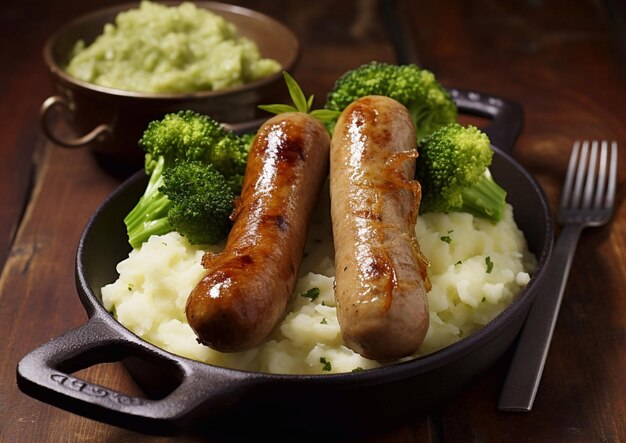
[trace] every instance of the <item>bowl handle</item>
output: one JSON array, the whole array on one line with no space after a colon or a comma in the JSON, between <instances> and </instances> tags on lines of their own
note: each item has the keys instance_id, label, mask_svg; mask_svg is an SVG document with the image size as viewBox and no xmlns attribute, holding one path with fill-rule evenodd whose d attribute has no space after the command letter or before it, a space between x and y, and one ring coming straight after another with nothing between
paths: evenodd
<instances>
[{"instance_id":1,"label":"bowl handle","mask_svg":"<svg viewBox=\"0 0 626 443\"><path fill-rule=\"evenodd\" d=\"M170 433L190 423L199 414L205 415L228 406L239 398L249 384L241 373L180 358L175 359L169 354L158 349L152 350L116 332L102 319L93 316L87 323L47 342L29 353L17 365L17 380L20 390L34 398L83 416L110 424L148 433ZM128 395L74 376L72 372L101 363L118 361L131 355L142 357L148 357L146 353L161 364L175 365L181 383L166 397L156 400Z\"/></svg>"},{"instance_id":2,"label":"bowl handle","mask_svg":"<svg viewBox=\"0 0 626 443\"><path fill-rule=\"evenodd\" d=\"M70 148L82 147L102 137L110 136L113 131L111 126L107 124L101 124L82 137L68 139L57 137L52 130L49 124L49 115L52 109L56 107L62 107L70 116L71 119L74 114L75 106L64 97L57 95L46 98L40 109L40 119L41 127L46 137L55 143L63 147Z\"/></svg>"},{"instance_id":3,"label":"bowl handle","mask_svg":"<svg viewBox=\"0 0 626 443\"><path fill-rule=\"evenodd\" d=\"M510 154L514 148L516 140L522 129L524 121L524 117L523 108L516 102L503 98L476 92L466 91L455 89L450 89L449 91L457 105L458 109L462 113L490 118L492 122L483 130L490 138L491 144Z\"/></svg>"}]
</instances>

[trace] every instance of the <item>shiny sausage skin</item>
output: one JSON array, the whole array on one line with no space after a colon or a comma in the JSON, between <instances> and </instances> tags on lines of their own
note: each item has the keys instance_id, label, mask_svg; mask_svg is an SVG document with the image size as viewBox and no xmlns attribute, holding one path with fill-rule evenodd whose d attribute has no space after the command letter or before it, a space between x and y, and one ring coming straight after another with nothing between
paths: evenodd
<instances>
[{"instance_id":1,"label":"shiny sausage skin","mask_svg":"<svg viewBox=\"0 0 626 443\"><path fill-rule=\"evenodd\" d=\"M387 97L369 96L357 100L347 107L338 119L331 143L330 172L331 211L335 249L336 283L335 292L338 318L345 343L352 349L365 357L380 360L395 359L413 354L422 342L428 328L429 318L426 294L430 287L426 272L427 264L420 252L414 230L421 198L421 186L414 178L416 152L416 134L407 110L403 105Z\"/></svg>"},{"instance_id":2,"label":"shiny sausage skin","mask_svg":"<svg viewBox=\"0 0 626 443\"><path fill-rule=\"evenodd\" d=\"M263 341L283 317L294 288L304 249L308 221L327 172L330 140L327 131L321 123L312 117L301 113L284 113L271 118L259 130L250 151L241 194L232 217L234 222L223 252L216 254L206 253L202 262L208 273L191 292L186 305L186 314L190 325L198 337L198 341L222 352L232 352L250 349Z\"/></svg>"}]
</instances>

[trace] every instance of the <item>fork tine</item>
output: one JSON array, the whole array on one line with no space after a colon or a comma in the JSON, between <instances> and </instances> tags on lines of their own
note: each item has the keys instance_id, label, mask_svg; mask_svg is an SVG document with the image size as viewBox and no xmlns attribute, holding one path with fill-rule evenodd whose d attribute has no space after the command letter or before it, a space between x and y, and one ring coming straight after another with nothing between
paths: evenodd
<instances>
[{"instance_id":1,"label":"fork tine","mask_svg":"<svg viewBox=\"0 0 626 443\"><path fill-rule=\"evenodd\" d=\"M569 161L564 185L560 204L561 208L568 206L573 188L573 183L580 147L580 142L576 141L573 146Z\"/></svg>"},{"instance_id":2,"label":"fork tine","mask_svg":"<svg viewBox=\"0 0 626 443\"><path fill-rule=\"evenodd\" d=\"M613 141L611 145L611 155L609 176L609 180L605 206L607 208L613 207L614 203L616 187L617 171L617 142Z\"/></svg>"},{"instance_id":3,"label":"fork tine","mask_svg":"<svg viewBox=\"0 0 626 443\"><path fill-rule=\"evenodd\" d=\"M601 149L600 154L600 160L598 170L598 179L595 197L594 202L594 208L598 209L603 207L603 201L605 197L605 191L608 174L607 175L608 141L602 141Z\"/></svg>"},{"instance_id":4,"label":"fork tine","mask_svg":"<svg viewBox=\"0 0 626 443\"><path fill-rule=\"evenodd\" d=\"M594 189L596 182L595 175L596 177L596 166L597 158L598 142L594 140L591 145L591 149L587 171L585 186L582 205L582 209L590 209Z\"/></svg>"},{"instance_id":5,"label":"fork tine","mask_svg":"<svg viewBox=\"0 0 626 443\"><path fill-rule=\"evenodd\" d=\"M586 173L586 168L589 144L589 143L586 139L582 145L579 156L580 156L576 173L574 188L573 193L570 204L570 208L579 208L582 194L582 191Z\"/></svg>"}]
</instances>

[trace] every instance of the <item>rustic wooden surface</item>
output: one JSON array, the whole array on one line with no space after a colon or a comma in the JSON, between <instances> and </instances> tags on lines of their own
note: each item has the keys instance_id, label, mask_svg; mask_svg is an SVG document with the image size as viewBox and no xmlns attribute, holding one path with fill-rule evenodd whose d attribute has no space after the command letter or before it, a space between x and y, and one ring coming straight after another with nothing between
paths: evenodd
<instances>
[{"instance_id":1,"label":"rustic wooden surface","mask_svg":"<svg viewBox=\"0 0 626 443\"><path fill-rule=\"evenodd\" d=\"M400 1L401 15L409 24L412 55L423 67L433 70L446 86L482 91L516 100L525 108L526 123L514 155L542 183L552 206L556 207L572 142L581 138L617 140L620 144L617 210L611 226L587 230L582 234L537 400L531 414L503 413L496 411L498 395L506 373L510 352L473 384L440 409L366 441L377 442L443 441L626 442L626 293L623 289L626 272L626 209L623 204L626 155L626 30L626 10L618 0L541 1L505 2L493 0ZM85 419L39 402L19 392L14 371L20 358L38 345L84 322L87 318L76 296L73 269L77 241L91 213L121 181L100 169L87 150L66 151L46 141L39 130L38 107L52 91L41 56L43 43L53 30L71 18L114 2L66 0L52 2L7 0L0 4L0 38L3 56L0 72L0 263L2 267L0 286L0 441L170 441L166 438L150 437ZM394 61L395 54L374 0L332 1L249 1L237 2L268 13L292 27L301 38L303 55L295 74L305 89L321 100L339 74L369 60ZM120 364L111 363L82 371L83 377L114 388L136 393L133 383ZM193 442L199 437L185 434L179 438Z\"/></svg>"}]
</instances>

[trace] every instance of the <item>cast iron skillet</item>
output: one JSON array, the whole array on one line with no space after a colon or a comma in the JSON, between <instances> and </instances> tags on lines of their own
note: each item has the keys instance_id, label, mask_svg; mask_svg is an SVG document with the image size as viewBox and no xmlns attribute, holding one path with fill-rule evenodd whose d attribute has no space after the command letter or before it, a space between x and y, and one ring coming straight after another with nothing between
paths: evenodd
<instances>
[{"instance_id":1,"label":"cast iron skillet","mask_svg":"<svg viewBox=\"0 0 626 443\"><path fill-rule=\"evenodd\" d=\"M519 105L501 98L452 90L461 112L489 117L493 120L487 130L495 149L492 172L496 179L508 192L508 199L514 206L516 219L538 261L538 268L528 285L504 312L478 332L433 354L411 361L356 373L320 375L274 375L234 370L208 365L171 354L140 339L117 322L102 306L99 288L117 279L116 264L127 256L129 250L122 218L135 204L145 185L145 177L139 173L127 180L100 207L89 222L81 238L76 259L76 279L79 295L90 319L85 324L44 344L24 357L16 368L19 388L30 396L89 418L148 433L172 432L189 426L211 428L234 426L238 429L254 428L256 432L305 428L309 431L316 426L336 430L345 427L367 429L395 423L436 407L494 363L511 344L519 331L532 301L539 292L545 263L551 249L553 230L551 215L543 192L535 180L505 152L511 150L522 125L523 113ZM78 378L71 374L95 364L123 360L146 394L145 398L133 397Z\"/></svg>"}]
</instances>

